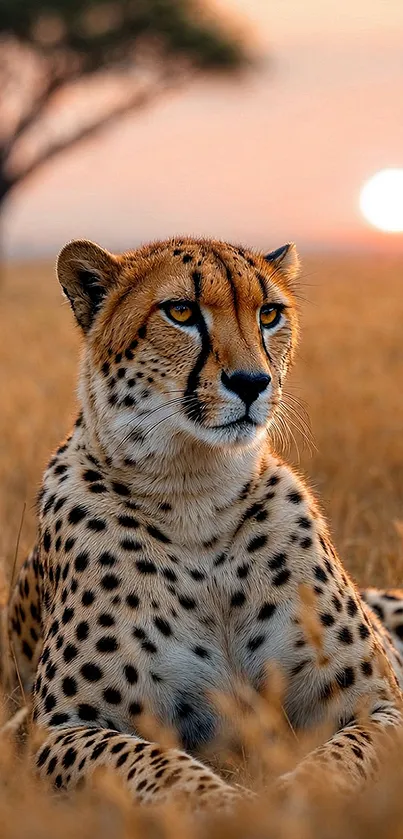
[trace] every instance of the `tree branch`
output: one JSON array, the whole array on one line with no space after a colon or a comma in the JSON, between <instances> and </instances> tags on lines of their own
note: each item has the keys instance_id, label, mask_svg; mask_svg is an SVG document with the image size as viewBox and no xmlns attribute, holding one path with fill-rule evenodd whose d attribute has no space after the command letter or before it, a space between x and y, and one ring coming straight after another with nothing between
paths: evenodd
<instances>
[{"instance_id":1,"label":"tree branch","mask_svg":"<svg viewBox=\"0 0 403 839\"><path fill-rule=\"evenodd\" d=\"M162 84L158 87L154 87L147 90L134 93L125 103L117 105L114 109L93 122L87 125L68 137L56 142L41 152L25 167L10 175L9 181L12 189L32 174L38 169L60 153L77 145L84 140L93 136L98 132L109 126L131 111L145 106L175 86L172 77L169 84Z\"/></svg>"}]
</instances>

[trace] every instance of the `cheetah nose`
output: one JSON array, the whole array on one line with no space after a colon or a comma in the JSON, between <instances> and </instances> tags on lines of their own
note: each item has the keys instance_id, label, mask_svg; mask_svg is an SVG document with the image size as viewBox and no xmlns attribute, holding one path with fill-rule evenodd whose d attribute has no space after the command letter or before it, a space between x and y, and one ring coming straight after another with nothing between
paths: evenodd
<instances>
[{"instance_id":1,"label":"cheetah nose","mask_svg":"<svg viewBox=\"0 0 403 839\"><path fill-rule=\"evenodd\" d=\"M222 382L225 387L237 395L248 405L255 401L262 392L267 388L271 381L271 376L264 373L253 373L242 371L236 371L229 376L224 370L221 375Z\"/></svg>"}]
</instances>

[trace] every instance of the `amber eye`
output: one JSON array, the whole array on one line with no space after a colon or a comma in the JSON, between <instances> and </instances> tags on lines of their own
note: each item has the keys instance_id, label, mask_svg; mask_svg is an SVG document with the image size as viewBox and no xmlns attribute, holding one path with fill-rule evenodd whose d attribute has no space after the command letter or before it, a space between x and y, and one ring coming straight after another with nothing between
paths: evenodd
<instances>
[{"instance_id":1,"label":"amber eye","mask_svg":"<svg viewBox=\"0 0 403 839\"><path fill-rule=\"evenodd\" d=\"M268 328L272 328L277 325L280 320L282 311L282 307L278 305L267 305L262 307L260 311L260 322L262 327Z\"/></svg>"},{"instance_id":2,"label":"amber eye","mask_svg":"<svg viewBox=\"0 0 403 839\"><path fill-rule=\"evenodd\" d=\"M198 308L192 301L168 301L161 306L161 307L170 318L175 322L185 325L192 325L198 320Z\"/></svg>"}]
</instances>

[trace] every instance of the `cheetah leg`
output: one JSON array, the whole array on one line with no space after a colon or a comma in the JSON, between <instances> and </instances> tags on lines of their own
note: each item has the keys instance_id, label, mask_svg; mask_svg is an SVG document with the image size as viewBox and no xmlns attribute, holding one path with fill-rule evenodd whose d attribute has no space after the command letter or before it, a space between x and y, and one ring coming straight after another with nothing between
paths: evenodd
<instances>
[{"instance_id":1,"label":"cheetah leg","mask_svg":"<svg viewBox=\"0 0 403 839\"><path fill-rule=\"evenodd\" d=\"M323 775L328 770L328 776L340 792L350 794L354 788L360 788L367 781L375 776L379 766L379 760L382 753L382 742L387 746L386 734L389 734L389 743L392 743L396 727L402 725L402 719L399 709L386 702L379 702L368 718L368 723L362 724L353 721L335 734L331 739L304 758L295 770L281 777L280 786L285 790L298 782L304 787Z\"/></svg>"},{"instance_id":2,"label":"cheetah leg","mask_svg":"<svg viewBox=\"0 0 403 839\"><path fill-rule=\"evenodd\" d=\"M25 693L30 693L32 686L33 680L42 645L41 622L41 580L39 572L40 567L37 547L35 547L22 566L9 604L9 630L11 650L20 681Z\"/></svg>"},{"instance_id":3,"label":"cheetah leg","mask_svg":"<svg viewBox=\"0 0 403 839\"><path fill-rule=\"evenodd\" d=\"M111 730L80 727L51 730L36 756L36 763L40 776L49 779L56 788L74 787L82 779L91 775L95 768L102 766L117 772L133 798L142 803L162 803L172 796L179 796L189 801L193 808L202 809L210 808L229 809L243 794L227 784L203 764L177 749L165 749L147 741Z\"/></svg>"},{"instance_id":4,"label":"cheetah leg","mask_svg":"<svg viewBox=\"0 0 403 839\"><path fill-rule=\"evenodd\" d=\"M395 589L385 590L373 588L369 588L360 592L362 598L368 605L389 633L396 649L403 657L403 590Z\"/></svg>"}]
</instances>

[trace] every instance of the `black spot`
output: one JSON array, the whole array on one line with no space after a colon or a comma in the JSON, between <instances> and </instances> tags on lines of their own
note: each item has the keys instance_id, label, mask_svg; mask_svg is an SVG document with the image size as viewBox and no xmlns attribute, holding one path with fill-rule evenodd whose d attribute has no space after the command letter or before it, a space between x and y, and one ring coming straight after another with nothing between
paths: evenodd
<instances>
[{"instance_id":1,"label":"black spot","mask_svg":"<svg viewBox=\"0 0 403 839\"><path fill-rule=\"evenodd\" d=\"M128 528L135 529L139 527L139 522L133 517L126 515L121 515L123 516L118 516L118 523L123 527Z\"/></svg>"},{"instance_id":2,"label":"black spot","mask_svg":"<svg viewBox=\"0 0 403 839\"><path fill-rule=\"evenodd\" d=\"M51 726L59 726L64 724L64 723L68 722L70 716L66 713L55 713L51 718L49 722L50 727Z\"/></svg>"},{"instance_id":3,"label":"black spot","mask_svg":"<svg viewBox=\"0 0 403 839\"><path fill-rule=\"evenodd\" d=\"M249 640L247 645L248 649L252 652L256 651L264 642L265 640L265 635L261 634Z\"/></svg>"},{"instance_id":4,"label":"black spot","mask_svg":"<svg viewBox=\"0 0 403 839\"><path fill-rule=\"evenodd\" d=\"M115 620L112 615L105 613L103 613L99 615L98 620L99 625L106 628L113 626L115 624Z\"/></svg>"},{"instance_id":5,"label":"black spot","mask_svg":"<svg viewBox=\"0 0 403 839\"><path fill-rule=\"evenodd\" d=\"M49 746L46 746L39 754L37 760L37 766L40 767L45 763L50 754L50 750Z\"/></svg>"},{"instance_id":6,"label":"black spot","mask_svg":"<svg viewBox=\"0 0 403 839\"><path fill-rule=\"evenodd\" d=\"M129 684L133 684L137 683L138 679L138 673L135 667L131 665L126 665L124 668L124 672L126 680Z\"/></svg>"},{"instance_id":7,"label":"black spot","mask_svg":"<svg viewBox=\"0 0 403 839\"><path fill-rule=\"evenodd\" d=\"M263 507L261 502L256 502L250 506L245 512L241 520L241 524L247 520L255 517L263 511Z\"/></svg>"},{"instance_id":8,"label":"black spot","mask_svg":"<svg viewBox=\"0 0 403 839\"><path fill-rule=\"evenodd\" d=\"M156 627L164 636L168 637L172 634L172 630L168 622L163 618L157 615L154 619L154 623Z\"/></svg>"},{"instance_id":9,"label":"black spot","mask_svg":"<svg viewBox=\"0 0 403 839\"><path fill-rule=\"evenodd\" d=\"M193 652L199 657L203 659L209 658L210 656L209 651L205 648L199 645L197 645L193 648Z\"/></svg>"},{"instance_id":10,"label":"black spot","mask_svg":"<svg viewBox=\"0 0 403 839\"><path fill-rule=\"evenodd\" d=\"M146 638L146 634L143 628L140 627L134 626L132 632L134 637L138 639L143 640Z\"/></svg>"},{"instance_id":11,"label":"black spot","mask_svg":"<svg viewBox=\"0 0 403 839\"><path fill-rule=\"evenodd\" d=\"M33 652L31 648L25 640L24 640L22 644L22 650L24 655L30 660L32 660L33 654Z\"/></svg>"},{"instance_id":12,"label":"black spot","mask_svg":"<svg viewBox=\"0 0 403 839\"><path fill-rule=\"evenodd\" d=\"M54 709L56 705L56 701L55 697L51 694L48 694L46 698L44 703L44 707L46 712L49 713Z\"/></svg>"},{"instance_id":13,"label":"black spot","mask_svg":"<svg viewBox=\"0 0 403 839\"><path fill-rule=\"evenodd\" d=\"M65 608L62 615L62 623L65 624L69 623L72 619L74 615L74 609L72 608Z\"/></svg>"},{"instance_id":14,"label":"black spot","mask_svg":"<svg viewBox=\"0 0 403 839\"><path fill-rule=\"evenodd\" d=\"M147 560L136 560L136 566L139 572L143 574L157 574L157 569L156 565L152 562Z\"/></svg>"},{"instance_id":15,"label":"black spot","mask_svg":"<svg viewBox=\"0 0 403 839\"><path fill-rule=\"evenodd\" d=\"M314 568L314 573L316 578L322 582L327 582L328 578L326 573L322 567L318 565L317 564Z\"/></svg>"},{"instance_id":16,"label":"black spot","mask_svg":"<svg viewBox=\"0 0 403 839\"><path fill-rule=\"evenodd\" d=\"M144 339L146 335L146 327L147 326L143 325L139 328L138 333L139 338Z\"/></svg>"},{"instance_id":17,"label":"black spot","mask_svg":"<svg viewBox=\"0 0 403 839\"><path fill-rule=\"evenodd\" d=\"M76 760L77 756L77 754L76 750L72 747L70 747L66 752L63 757L62 762L64 768L68 768L74 764Z\"/></svg>"},{"instance_id":18,"label":"black spot","mask_svg":"<svg viewBox=\"0 0 403 839\"><path fill-rule=\"evenodd\" d=\"M193 580L200 582L204 580L205 578L205 574L200 571L196 569L189 569L189 574Z\"/></svg>"},{"instance_id":19,"label":"black spot","mask_svg":"<svg viewBox=\"0 0 403 839\"><path fill-rule=\"evenodd\" d=\"M354 685L355 681L355 676L354 671L352 667L347 667L336 674L336 681L339 687L343 689L346 689Z\"/></svg>"},{"instance_id":20,"label":"black spot","mask_svg":"<svg viewBox=\"0 0 403 839\"><path fill-rule=\"evenodd\" d=\"M136 609L139 605L139 597L134 593L130 593L132 594L127 595L126 600L127 605L131 608Z\"/></svg>"},{"instance_id":21,"label":"black spot","mask_svg":"<svg viewBox=\"0 0 403 839\"><path fill-rule=\"evenodd\" d=\"M101 579L101 585L105 590L110 591L116 589L120 584L120 579L115 575L110 573L104 575Z\"/></svg>"},{"instance_id":22,"label":"black spot","mask_svg":"<svg viewBox=\"0 0 403 839\"><path fill-rule=\"evenodd\" d=\"M87 703L82 703L78 705L78 716L84 721L96 721L98 717L98 712L97 708Z\"/></svg>"},{"instance_id":23,"label":"black spot","mask_svg":"<svg viewBox=\"0 0 403 839\"><path fill-rule=\"evenodd\" d=\"M287 583L291 576L290 570L286 569L282 569L278 574L274 576L272 580L272 584L275 586L279 586L283 585Z\"/></svg>"},{"instance_id":24,"label":"black spot","mask_svg":"<svg viewBox=\"0 0 403 839\"><path fill-rule=\"evenodd\" d=\"M105 485L98 483L94 483L96 484L92 484L89 488L89 491L95 494L98 494L103 493L107 491Z\"/></svg>"},{"instance_id":25,"label":"black spot","mask_svg":"<svg viewBox=\"0 0 403 839\"><path fill-rule=\"evenodd\" d=\"M267 542L267 535L263 534L255 536L251 539L247 545L247 551L251 553L256 551L261 548L265 546Z\"/></svg>"},{"instance_id":26,"label":"black spot","mask_svg":"<svg viewBox=\"0 0 403 839\"><path fill-rule=\"evenodd\" d=\"M232 607L238 607L242 606L245 602L246 601L246 597L243 591L239 590L232 595L230 603Z\"/></svg>"},{"instance_id":27,"label":"black spot","mask_svg":"<svg viewBox=\"0 0 403 839\"><path fill-rule=\"evenodd\" d=\"M84 678L88 681L93 682L99 681L102 677L103 674L102 671L98 665L93 663L85 663L81 668L81 673Z\"/></svg>"},{"instance_id":28,"label":"black spot","mask_svg":"<svg viewBox=\"0 0 403 839\"><path fill-rule=\"evenodd\" d=\"M111 754L116 754L122 751L126 744L123 742L117 742L112 746L110 750Z\"/></svg>"},{"instance_id":29,"label":"black spot","mask_svg":"<svg viewBox=\"0 0 403 839\"><path fill-rule=\"evenodd\" d=\"M324 613L320 615L320 620L323 625L329 627L334 625L335 621L334 617L329 613Z\"/></svg>"},{"instance_id":30,"label":"black spot","mask_svg":"<svg viewBox=\"0 0 403 839\"><path fill-rule=\"evenodd\" d=\"M297 523L301 528L305 529L309 529L313 526L311 520L304 516L300 516L302 517L298 518Z\"/></svg>"},{"instance_id":31,"label":"black spot","mask_svg":"<svg viewBox=\"0 0 403 839\"><path fill-rule=\"evenodd\" d=\"M250 566L248 563L244 563L238 567L237 570L237 576L241 579L246 578L250 570Z\"/></svg>"},{"instance_id":32,"label":"black spot","mask_svg":"<svg viewBox=\"0 0 403 839\"><path fill-rule=\"evenodd\" d=\"M340 642L350 645L353 643L353 638L352 634L350 630L346 625L339 630L338 634L338 638Z\"/></svg>"},{"instance_id":33,"label":"black spot","mask_svg":"<svg viewBox=\"0 0 403 839\"><path fill-rule=\"evenodd\" d=\"M333 595L332 598L332 602L337 612L340 613L342 610L342 604L339 598L335 595Z\"/></svg>"},{"instance_id":34,"label":"black spot","mask_svg":"<svg viewBox=\"0 0 403 839\"><path fill-rule=\"evenodd\" d=\"M214 566L217 567L221 566L225 561L227 557L228 556L224 553L222 553L217 557L215 558L214 562Z\"/></svg>"},{"instance_id":35,"label":"black spot","mask_svg":"<svg viewBox=\"0 0 403 839\"><path fill-rule=\"evenodd\" d=\"M109 363L106 360L103 364L101 369L104 376L108 376L109 375L110 367Z\"/></svg>"},{"instance_id":36,"label":"black spot","mask_svg":"<svg viewBox=\"0 0 403 839\"><path fill-rule=\"evenodd\" d=\"M95 760L99 758L102 753L104 752L107 747L107 741L103 741L105 742L98 743L94 748L91 754L90 758L91 760Z\"/></svg>"},{"instance_id":37,"label":"black spot","mask_svg":"<svg viewBox=\"0 0 403 839\"><path fill-rule=\"evenodd\" d=\"M98 560L101 565L108 566L112 566L116 563L116 559L111 553L107 552L102 552L98 559Z\"/></svg>"},{"instance_id":38,"label":"black spot","mask_svg":"<svg viewBox=\"0 0 403 839\"><path fill-rule=\"evenodd\" d=\"M102 475L101 473L91 469L87 469L83 474L83 477L85 481L89 482L93 482L102 480Z\"/></svg>"},{"instance_id":39,"label":"black spot","mask_svg":"<svg viewBox=\"0 0 403 839\"><path fill-rule=\"evenodd\" d=\"M62 464L60 464L55 467L54 472L56 474L64 474L67 470L67 466Z\"/></svg>"},{"instance_id":40,"label":"black spot","mask_svg":"<svg viewBox=\"0 0 403 839\"><path fill-rule=\"evenodd\" d=\"M178 595L178 599L181 606L187 610L191 610L195 608L196 606L196 602L193 598L182 595Z\"/></svg>"},{"instance_id":41,"label":"black spot","mask_svg":"<svg viewBox=\"0 0 403 839\"><path fill-rule=\"evenodd\" d=\"M147 526L147 530L150 535L156 539L157 539L163 543L168 544L170 544L171 540L163 533L156 527L152 526Z\"/></svg>"},{"instance_id":42,"label":"black spot","mask_svg":"<svg viewBox=\"0 0 403 839\"><path fill-rule=\"evenodd\" d=\"M106 702L110 704L116 705L120 704L122 698L119 690L114 688L108 687L103 692L103 696Z\"/></svg>"},{"instance_id":43,"label":"black spot","mask_svg":"<svg viewBox=\"0 0 403 839\"><path fill-rule=\"evenodd\" d=\"M142 713L142 707L141 703L137 702L132 702L129 707L129 713L132 715L138 715ZM137 744L140 745L144 745L142 744Z\"/></svg>"},{"instance_id":44,"label":"black spot","mask_svg":"<svg viewBox=\"0 0 403 839\"><path fill-rule=\"evenodd\" d=\"M92 605L95 600L95 596L93 592L90 590L85 590L82 596L82 605L84 606L88 606Z\"/></svg>"},{"instance_id":45,"label":"black spot","mask_svg":"<svg viewBox=\"0 0 403 839\"><path fill-rule=\"evenodd\" d=\"M73 660L76 656L78 651L77 652L77 648L72 644L71 643L67 644L63 652L63 657L66 663L68 663Z\"/></svg>"},{"instance_id":46,"label":"black spot","mask_svg":"<svg viewBox=\"0 0 403 839\"><path fill-rule=\"evenodd\" d=\"M76 630L76 634L77 640L82 641L86 640L88 636L89 632L89 626L87 622L83 621L77 625Z\"/></svg>"},{"instance_id":47,"label":"black spot","mask_svg":"<svg viewBox=\"0 0 403 839\"><path fill-rule=\"evenodd\" d=\"M119 482L112 482L112 488L118 495L123 496L129 496L130 492L129 488L125 485Z\"/></svg>"},{"instance_id":48,"label":"black spot","mask_svg":"<svg viewBox=\"0 0 403 839\"><path fill-rule=\"evenodd\" d=\"M118 647L117 639L112 636L104 636L99 638L96 644L96 648L99 652L104 653L111 653L117 651Z\"/></svg>"},{"instance_id":49,"label":"black spot","mask_svg":"<svg viewBox=\"0 0 403 839\"><path fill-rule=\"evenodd\" d=\"M271 570L277 570L281 568L285 565L287 559L287 555L283 552L274 555L273 558L268 561L268 565Z\"/></svg>"},{"instance_id":50,"label":"black spot","mask_svg":"<svg viewBox=\"0 0 403 839\"><path fill-rule=\"evenodd\" d=\"M87 552L80 552L76 557L74 562L74 566L76 571L81 573L81 572L85 571L88 565L89 557Z\"/></svg>"},{"instance_id":51,"label":"black spot","mask_svg":"<svg viewBox=\"0 0 403 839\"><path fill-rule=\"evenodd\" d=\"M68 522L74 525L79 523L86 516L88 511L84 508L80 506L74 506L70 511L68 515Z\"/></svg>"},{"instance_id":52,"label":"black spot","mask_svg":"<svg viewBox=\"0 0 403 839\"><path fill-rule=\"evenodd\" d=\"M105 530L107 526L105 521L100 519L90 519L87 523L88 530L89 529L98 532Z\"/></svg>"},{"instance_id":53,"label":"black spot","mask_svg":"<svg viewBox=\"0 0 403 839\"><path fill-rule=\"evenodd\" d=\"M361 623L358 628L358 631L361 639L364 640L369 637L370 633L368 627L363 623ZM395 628L395 631L397 631L397 628Z\"/></svg>"},{"instance_id":54,"label":"black spot","mask_svg":"<svg viewBox=\"0 0 403 839\"><path fill-rule=\"evenodd\" d=\"M306 537L300 541L300 545L303 549L307 549L311 547L312 545L312 540L310 537Z\"/></svg>"},{"instance_id":55,"label":"black spot","mask_svg":"<svg viewBox=\"0 0 403 839\"><path fill-rule=\"evenodd\" d=\"M48 553L50 549L51 545L51 538L50 533L48 529L46 529L43 536L43 546L46 553Z\"/></svg>"},{"instance_id":56,"label":"black spot","mask_svg":"<svg viewBox=\"0 0 403 839\"><path fill-rule=\"evenodd\" d=\"M64 695L70 697L76 695L77 691L77 685L76 680L72 677L65 677L62 682L62 688Z\"/></svg>"},{"instance_id":57,"label":"black spot","mask_svg":"<svg viewBox=\"0 0 403 839\"><path fill-rule=\"evenodd\" d=\"M267 602L263 604L258 614L258 620L265 620L270 619L273 615L276 609L276 605L272 603Z\"/></svg>"},{"instance_id":58,"label":"black spot","mask_svg":"<svg viewBox=\"0 0 403 839\"><path fill-rule=\"evenodd\" d=\"M300 493L296 491L292 491L287 495L287 499L293 504L297 504L301 503L303 499L301 494Z\"/></svg>"},{"instance_id":59,"label":"black spot","mask_svg":"<svg viewBox=\"0 0 403 839\"><path fill-rule=\"evenodd\" d=\"M187 702L183 698L176 704L176 712L177 716L181 719L185 719L190 716L193 712L193 707Z\"/></svg>"},{"instance_id":60,"label":"black spot","mask_svg":"<svg viewBox=\"0 0 403 839\"><path fill-rule=\"evenodd\" d=\"M361 669L363 674L367 677L371 676L373 672L373 668L371 662L367 661L363 661L361 664Z\"/></svg>"},{"instance_id":61,"label":"black spot","mask_svg":"<svg viewBox=\"0 0 403 839\"><path fill-rule=\"evenodd\" d=\"M137 551L141 549L142 548L142 544L140 542L132 540L127 538L120 541L120 545L123 550L130 551Z\"/></svg>"},{"instance_id":62,"label":"black spot","mask_svg":"<svg viewBox=\"0 0 403 839\"><path fill-rule=\"evenodd\" d=\"M74 545L76 541L75 537L69 537L66 539L65 546L65 552L69 552L72 548Z\"/></svg>"}]
</instances>

